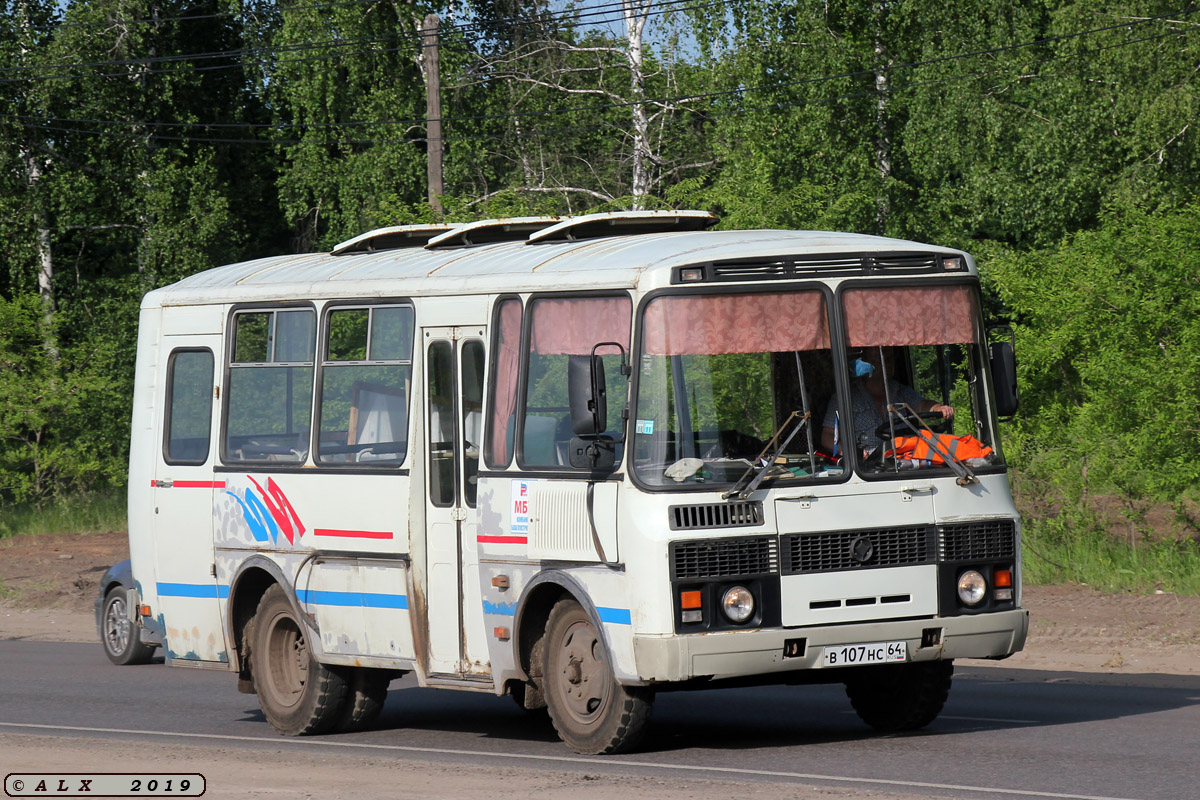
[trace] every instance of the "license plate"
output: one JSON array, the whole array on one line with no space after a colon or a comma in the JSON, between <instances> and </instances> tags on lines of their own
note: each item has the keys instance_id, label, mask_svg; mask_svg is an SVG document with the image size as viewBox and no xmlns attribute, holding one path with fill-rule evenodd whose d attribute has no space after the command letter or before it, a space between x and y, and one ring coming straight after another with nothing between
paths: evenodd
<instances>
[{"instance_id":1,"label":"license plate","mask_svg":"<svg viewBox=\"0 0 1200 800\"><path fill-rule=\"evenodd\" d=\"M907 646L905 641L886 642L825 647L823 654L823 667L835 667L903 662L907 661Z\"/></svg>"}]
</instances>

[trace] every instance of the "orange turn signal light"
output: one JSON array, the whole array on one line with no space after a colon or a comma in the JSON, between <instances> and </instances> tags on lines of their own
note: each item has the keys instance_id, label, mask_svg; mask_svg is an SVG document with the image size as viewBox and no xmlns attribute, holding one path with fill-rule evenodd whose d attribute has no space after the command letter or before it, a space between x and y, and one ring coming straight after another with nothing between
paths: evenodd
<instances>
[{"instance_id":1,"label":"orange turn signal light","mask_svg":"<svg viewBox=\"0 0 1200 800\"><path fill-rule=\"evenodd\" d=\"M993 585L996 587L1012 587L1012 574L1011 570L1005 569L999 569L994 572L993 577Z\"/></svg>"},{"instance_id":2,"label":"orange turn signal light","mask_svg":"<svg viewBox=\"0 0 1200 800\"><path fill-rule=\"evenodd\" d=\"M505 641L510 640L510 630L505 627L494 627L493 634L498 640Z\"/></svg>"},{"instance_id":3,"label":"orange turn signal light","mask_svg":"<svg viewBox=\"0 0 1200 800\"><path fill-rule=\"evenodd\" d=\"M141 616L146 617L151 616L151 609L149 605L139 605L139 612Z\"/></svg>"},{"instance_id":4,"label":"orange turn signal light","mask_svg":"<svg viewBox=\"0 0 1200 800\"><path fill-rule=\"evenodd\" d=\"M702 608L702 592L698 590L693 591L683 591L680 596L682 609L698 609Z\"/></svg>"}]
</instances>

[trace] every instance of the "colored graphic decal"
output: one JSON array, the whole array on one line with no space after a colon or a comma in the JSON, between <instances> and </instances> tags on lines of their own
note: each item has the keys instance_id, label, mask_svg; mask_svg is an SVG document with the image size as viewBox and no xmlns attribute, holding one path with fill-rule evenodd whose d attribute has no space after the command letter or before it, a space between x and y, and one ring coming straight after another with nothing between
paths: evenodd
<instances>
[{"instance_id":1,"label":"colored graphic decal","mask_svg":"<svg viewBox=\"0 0 1200 800\"><path fill-rule=\"evenodd\" d=\"M510 531L508 535L477 535L477 541L481 543L522 544L527 543L531 508L529 481L513 481L511 485Z\"/></svg>"},{"instance_id":2,"label":"colored graphic decal","mask_svg":"<svg viewBox=\"0 0 1200 800\"><path fill-rule=\"evenodd\" d=\"M246 489L244 498L231 491L225 491L239 504L246 522L255 541L277 543L281 532L290 544L295 544L306 530L290 502L273 478L267 478L266 490L248 474L247 478L254 485L254 489Z\"/></svg>"}]
</instances>

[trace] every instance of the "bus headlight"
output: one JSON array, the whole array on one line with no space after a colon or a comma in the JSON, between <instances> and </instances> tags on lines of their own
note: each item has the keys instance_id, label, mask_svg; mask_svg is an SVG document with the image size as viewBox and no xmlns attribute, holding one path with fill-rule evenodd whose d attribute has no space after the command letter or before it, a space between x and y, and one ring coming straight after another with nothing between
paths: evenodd
<instances>
[{"instance_id":1,"label":"bus headlight","mask_svg":"<svg viewBox=\"0 0 1200 800\"><path fill-rule=\"evenodd\" d=\"M733 586L724 593L721 605L725 614L731 622L742 624L753 615L755 603L753 595L745 586Z\"/></svg>"},{"instance_id":2,"label":"bus headlight","mask_svg":"<svg viewBox=\"0 0 1200 800\"><path fill-rule=\"evenodd\" d=\"M969 570L960 575L957 586L958 596L963 603L969 606L974 606L979 604L985 596L987 587L986 581L982 574L975 570Z\"/></svg>"}]
</instances>

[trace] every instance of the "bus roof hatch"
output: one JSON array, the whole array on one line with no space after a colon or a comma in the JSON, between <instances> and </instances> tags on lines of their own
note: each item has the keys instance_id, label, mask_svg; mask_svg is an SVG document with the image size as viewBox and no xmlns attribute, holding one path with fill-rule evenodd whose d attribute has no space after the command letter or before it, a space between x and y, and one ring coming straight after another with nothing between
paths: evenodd
<instances>
[{"instance_id":1,"label":"bus roof hatch","mask_svg":"<svg viewBox=\"0 0 1200 800\"><path fill-rule=\"evenodd\" d=\"M569 218L555 225L543 229L529 236L527 244L560 241L573 241L614 236L704 230L717 223L718 217L710 212L691 210L648 210L599 213Z\"/></svg>"}]
</instances>

